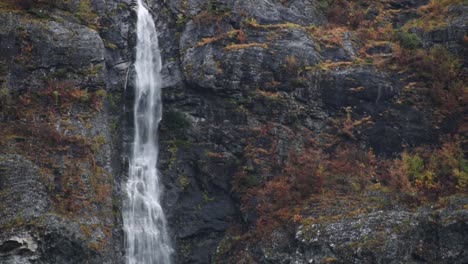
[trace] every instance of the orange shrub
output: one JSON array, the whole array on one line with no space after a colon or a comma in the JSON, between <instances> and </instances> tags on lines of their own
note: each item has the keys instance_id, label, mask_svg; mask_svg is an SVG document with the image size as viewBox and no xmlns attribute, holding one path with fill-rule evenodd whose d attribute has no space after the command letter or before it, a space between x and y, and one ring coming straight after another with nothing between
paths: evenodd
<instances>
[{"instance_id":1,"label":"orange shrub","mask_svg":"<svg viewBox=\"0 0 468 264\"><path fill-rule=\"evenodd\" d=\"M250 189L242 199L242 203L245 205L244 210L255 210L258 216L257 219L255 232L262 237L266 237L271 231L280 226L286 226L293 218L293 212L292 208L298 203L301 194L293 189L290 181L284 177L277 177L277 178L264 184L264 185L257 188Z\"/></svg>"},{"instance_id":2,"label":"orange shrub","mask_svg":"<svg viewBox=\"0 0 468 264\"><path fill-rule=\"evenodd\" d=\"M430 197L437 197L444 194L450 194L456 191L466 191L468 180L468 162L464 157L463 152L460 146L460 141L456 139L452 139L451 141L444 143L441 147L436 149L424 148L417 149L410 153L404 152L399 159L395 159L389 169L389 178L387 184L396 189L402 191L417 191Z\"/></svg>"},{"instance_id":3,"label":"orange shrub","mask_svg":"<svg viewBox=\"0 0 468 264\"><path fill-rule=\"evenodd\" d=\"M325 155L319 150L308 148L299 154L292 153L288 163L284 171L284 174L291 178L292 186L299 192L302 197L307 197L314 192L316 194L322 191L324 184L324 178L325 168L324 161Z\"/></svg>"}]
</instances>

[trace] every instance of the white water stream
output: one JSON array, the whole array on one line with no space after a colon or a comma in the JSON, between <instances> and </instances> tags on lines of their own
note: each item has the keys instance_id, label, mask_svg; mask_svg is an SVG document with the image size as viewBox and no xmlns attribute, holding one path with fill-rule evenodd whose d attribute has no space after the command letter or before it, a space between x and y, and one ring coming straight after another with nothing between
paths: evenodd
<instances>
[{"instance_id":1,"label":"white water stream","mask_svg":"<svg viewBox=\"0 0 468 264\"><path fill-rule=\"evenodd\" d=\"M159 151L158 140L158 128L162 115L161 88L162 79L160 74L161 68L161 61L157 33L153 19L141 0L137 0L137 39L135 68L136 74L134 116L134 127L135 131L132 154L129 166L129 177L126 187L127 198L124 204L123 217L126 251L126 264L171 264L172 247L167 232L166 219L160 202L162 189L158 168L158 155Z\"/></svg>"}]
</instances>

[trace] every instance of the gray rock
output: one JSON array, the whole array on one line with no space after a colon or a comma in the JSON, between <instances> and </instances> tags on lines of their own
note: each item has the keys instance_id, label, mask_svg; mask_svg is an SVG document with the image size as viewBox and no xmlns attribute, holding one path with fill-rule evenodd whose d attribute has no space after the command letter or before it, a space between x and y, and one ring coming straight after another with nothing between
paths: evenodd
<instances>
[{"instance_id":1,"label":"gray rock","mask_svg":"<svg viewBox=\"0 0 468 264\"><path fill-rule=\"evenodd\" d=\"M270 23L279 23L290 22L305 25L316 24L321 24L326 20L323 14L322 10L320 10L318 1L310 0L299 0L289 1L286 3L276 0L251 0L247 1L234 1L234 8L232 9L245 12L251 17L255 18L261 23L269 24Z\"/></svg>"},{"instance_id":2,"label":"gray rock","mask_svg":"<svg viewBox=\"0 0 468 264\"><path fill-rule=\"evenodd\" d=\"M0 195L2 202L2 209L0 212L0 224L6 224L17 220L22 223L38 217L48 209L50 205L50 201L46 192L46 188L43 184L44 180L39 172L39 168L30 161L19 155L0 155Z\"/></svg>"},{"instance_id":3,"label":"gray rock","mask_svg":"<svg viewBox=\"0 0 468 264\"><path fill-rule=\"evenodd\" d=\"M260 184L279 173L289 154L301 148L305 134L319 135L329 129L328 119L341 119L345 114L343 109L351 109L353 121L370 116L376 124L357 130L353 140L366 147L372 147L377 154L390 156L400 152L402 143L411 146L436 142L439 134L431 124L431 109L419 109L398 103L407 77L368 66L341 67L319 71L316 66L324 61L354 62L360 47L359 40L351 33L344 33L342 43L323 47L304 26L325 24L326 18L317 0L248 0L244 1L222 0L146 1L156 22L163 59L165 113L160 133L161 149L160 162L165 190L163 200L176 250L175 263L210 263L227 230L234 226L248 229L254 225L257 215L253 212L239 212L239 194L232 190L234 177L244 169L250 170L253 184ZM18 155L2 154L11 150L0 150L0 217L0 263L122 263L124 251L120 203L132 136L133 79L135 3L129 0L93 0L90 7L97 15L99 27L90 30L77 16L82 1L70 0L39 11L48 16L42 19L25 19L26 15L0 12L0 80L12 92L37 91L46 88L47 80L71 81L84 89L106 88L108 95L103 110L91 114L81 106L71 109L67 119L73 130L59 124L53 124L62 134L94 138L101 135L106 143L93 154L93 161L113 176L112 197L106 197L102 206L92 206L77 218L69 219L54 212L51 199L56 192L46 189L37 165ZM271 243L262 243L248 249L259 263L322 263L324 259L341 263L461 263L466 262L466 210L455 207L439 211L427 209L415 212L399 207L301 228L294 235L284 230L274 230ZM462 41L466 28L466 6L450 7L449 27L427 32L417 31L427 48L439 42L461 56L466 53ZM276 153L270 164L257 165L244 152L253 137L253 147L268 149L275 143ZM395 24L401 23L417 15L402 9L424 5L428 0L391 1L390 9L401 9L403 15ZM92 161L76 164L84 172L79 175L84 185L83 192L91 191ZM251 132L271 124L271 134L278 142ZM57 178L64 175L63 157L52 157L57 163ZM224 34L244 30L246 40L242 41ZM384 45L369 53L391 54L392 49ZM254 28L247 25L246 19L254 19L264 27ZM110 233L109 244L99 249L97 244ZM199 44L204 38L219 38L205 45ZM369 20L378 15L378 10L370 10ZM112 226L112 231L104 230L101 225Z\"/></svg>"},{"instance_id":4,"label":"gray rock","mask_svg":"<svg viewBox=\"0 0 468 264\"><path fill-rule=\"evenodd\" d=\"M48 21L26 20L17 15L1 13L0 18L1 23L6 26L1 28L0 37L5 50L2 54L9 71L9 86L12 90L31 89L37 90L42 89L47 85L47 81L55 79L65 79L76 82L84 86L89 86L93 88L104 84L98 81L103 78L102 71L98 71L96 76L87 76L83 79L83 73L94 68L104 68L104 44L96 31L75 23L66 21L59 23L55 21Z\"/></svg>"},{"instance_id":5,"label":"gray rock","mask_svg":"<svg viewBox=\"0 0 468 264\"><path fill-rule=\"evenodd\" d=\"M186 1L180 0L170 1L168 5L174 13L178 13L188 17L194 16L203 11L218 13L226 12L235 17L240 16L244 18L248 17L253 18L262 23L279 23L290 22L303 25L318 24L324 23L326 19L321 9L320 10L318 1L310 0L297 0L285 2L274 0L249 0L245 1L223 0L219 1L197 0L190 0Z\"/></svg>"},{"instance_id":6,"label":"gray rock","mask_svg":"<svg viewBox=\"0 0 468 264\"><path fill-rule=\"evenodd\" d=\"M283 36L269 42L265 40L267 37L268 32L262 32L251 41L254 43L265 43L264 45L235 49L231 51L225 51L223 45L211 44L201 47L187 47L182 61L187 81L190 85L196 86L205 89L209 89L222 94L231 94L243 91L252 91L258 88L263 87L265 83L282 80L292 76L295 77L299 72L298 70L306 66L317 64L320 60L320 56L316 50L316 47L313 39L301 29L285 29L277 32ZM191 37L183 35L181 41L187 38L191 39L197 34L188 33ZM196 41L186 41L183 45L188 45L185 43L193 43Z\"/></svg>"},{"instance_id":7,"label":"gray rock","mask_svg":"<svg viewBox=\"0 0 468 264\"><path fill-rule=\"evenodd\" d=\"M301 257L307 263L326 263L326 259L333 260L337 263L417 263L421 261L432 263L463 263L467 261L468 257L464 249L467 243L467 211L460 208L456 210L444 210L436 212L427 209L415 213L404 211L380 211L339 221L313 225L306 227L302 226L297 229L296 238L299 242L298 251L303 253ZM296 255L292 261L298 261Z\"/></svg>"}]
</instances>

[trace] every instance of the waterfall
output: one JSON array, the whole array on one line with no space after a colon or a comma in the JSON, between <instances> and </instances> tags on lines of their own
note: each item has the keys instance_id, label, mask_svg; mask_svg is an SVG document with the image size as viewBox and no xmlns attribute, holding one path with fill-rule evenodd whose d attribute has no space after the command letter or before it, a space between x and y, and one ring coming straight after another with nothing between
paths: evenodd
<instances>
[{"instance_id":1,"label":"waterfall","mask_svg":"<svg viewBox=\"0 0 468 264\"><path fill-rule=\"evenodd\" d=\"M137 0L137 37L135 70L136 74L134 114L134 127L135 131L132 154L129 166L129 175L126 190L127 198L124 203L123 216L126 251L126 264L170 264L172 250L167 231L166 219L160 202L162 189L159 177L158 164L158 155L159 151L158 140L158 128L162 115L161 86L161 60L156 29L153 19L141 0Z\"/></svg>"}]
</instances>

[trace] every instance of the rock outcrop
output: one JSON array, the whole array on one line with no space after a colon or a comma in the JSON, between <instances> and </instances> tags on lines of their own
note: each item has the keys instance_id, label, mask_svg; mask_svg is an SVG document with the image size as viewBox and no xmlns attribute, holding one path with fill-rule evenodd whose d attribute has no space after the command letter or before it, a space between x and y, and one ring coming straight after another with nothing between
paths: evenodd
<instances>
[{"instance_id":1,"label":"rock outcrop","mask_svg":"<svg viewBox=\"0 0 468 264\"><path fill-rule=\"evenodd\" d=\"M430 50L440 44L460 60L461 77L466 71L467 8L464 4L450 5L447 15L433 28L426 26L425 13L417 9L429 1L338 1L342 8L328 11L330 1L302 0L216 0L147 0L159 33L164 75L164 113L160 131L160 165L165 189L163 201L176 251L174 263L467 263L467 220L466 196L461 190L457 196L436 202L428 198L425 204L388 201L389 190L383 187L370 196L384 203L375 206L360 197L366 184L389 184L371 176L358 183L335 175L340 186L336 200L343 208L320 207L310 198L310 205L299 209L289 228L271 229L267 240L250 232L257 229L259 198L248 192L290 172L285 169L294 157L314 144L323 146L323 155L339 155L342 145L386 159L394 158L404 151L427 145L437 145L448 135L464 134L463 120L466 109L459 96L450 103L451 111L442 108L439 99L447 100L450 87L441 87L442 96L437 96L427 83L441 82L420 75L412 63L420 58L403 53L405 48ZM19 6L11 1L0 4L0 223L0 263L123 263L124 247L121 214L121 186L125 183L132 132L134 33L134 3L129 0L26 1L30 6ZM348 208L347 197L340 199L338 194L354 193L362 199L362 208ZM419 200L413 192L408 199Z\"/></svg>"},{"instance_id":2,"label":"rock outcrop","mask_svg":"<svg viewBox=\"0 0 468 264\"><path fill-rule=\"evenodd\" d=\"M178 263L208 263L223 260L218 263L239 263L222 254L220 259L215 256L229 240L229 235L219 242L225 232L239 226L255 226L255 213L239 211L241 198L233 185L241 173L247 170L253 184L261 184L280 172L290 154L301 147L300 141L313 134L318 141L323 134L339 134L365 148L372 148L379 156L392 157L406 148L437 143L439 136L451 129L449 124L435 125L433 104L415 105L404 100L431 101L429 92L409 96L407 84L415 80L410 74L387 69L359 60L363 48L362 39L352 30L340 31L336 34L340 40L334 42L315 32L316 28L326 23L326 16L318 2L312 1L172 1L167 5L175 26L169 28L180 42L170 44L178 46L179 58L185 82L165 90L165 111L161 132L162 147L161 162L166 188L167 211L176 242ZM268 254L257 248L246 250L258 263L322 263L328 257L329 262L343 263L417 261L418 257L411 257L418 244L417 238L410 235L397 236L380 251L381 255L346 257L339 252L329 256L322 252L314 252L317 246L292 238L278 237L279 248L271 248ZM417 226L425 226L424 217L402 210L376 212L374 216L360 215L353 220L369 224L369 232L376 232L383 225L371 219L401 214L405 220L419 218ZM269 151L273 144L276 152L267 168L255 165L248 148L257 148ZM366 48L370 54L383 58L391 57L395 52L393 43L385 43ZM425 261L463 262L461 246L464 242L460 242L451 249L460 257L430 257ZM415 9L428 1L400 2L397 6L385 7L389 9ZM461 36L455 33L441 43L453 42L458 54L463 53ZM466 24L460 31L459 12L448 26L450 32L466 32ZM427 48L440 42L424 33L420 37ZM466 217L461 216L453 236L464 236L461 226L466 225ZM415 246L397 256L392 256L394 248L406 247L410 244ZM350 132L336 122L347 123L346 118L355 125ZM270 138L264 134L260 137L255 131L272 127ZM350 228L341 230L344 239L353 232L361 232ZM318 243L323 243L333 235L327 234L317 239ZM411 232L424 233L423 228L414 228ZM337 239L336 245L347 246ZM267 154L255 158L269 158ZM348 251L352 255L360 252Z\"/></svg>"},{"instance_id":3,"label":"rock outcrop","mask_svg":"<svg viewBox=\"0 0 468 264\"><path fill-rule=\"evenodd\" d=\"M131 23L129 2L71 1L66 3L44 2L31 2L28 11L9 1L1 4L0 19L2 26L0 30L1 101L2 105L0 146L0 191L2 199L0 235L0 263L122 263L123 240L120 217L121 151L120 113L123 90L132 55L128 48Z\"/></svg>"}]
</instances>

